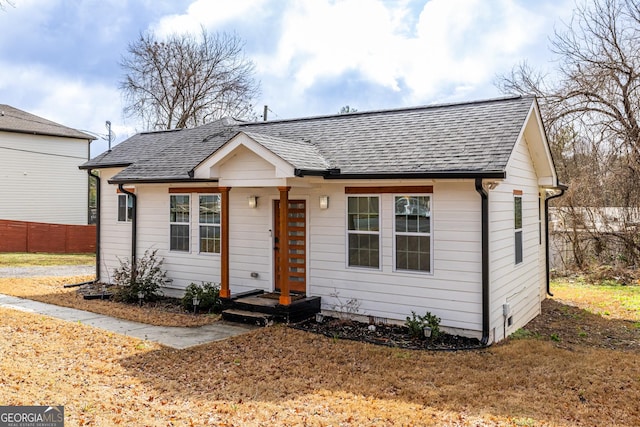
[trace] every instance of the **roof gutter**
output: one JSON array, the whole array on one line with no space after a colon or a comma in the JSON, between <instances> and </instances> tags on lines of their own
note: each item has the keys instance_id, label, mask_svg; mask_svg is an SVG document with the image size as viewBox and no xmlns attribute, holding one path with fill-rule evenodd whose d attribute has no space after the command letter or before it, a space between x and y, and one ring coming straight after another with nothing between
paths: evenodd
<instances>
[{"instance_id":1,"label":"roof gutter","mask_svg":"<svg viewBox=\"0 0 640 427\"><path fill-rule=\"evenodd\" d=\"M136 267L136 257L137 235L137 198L135 193L128 191L124 188L124 184L120 183L118 186L119 191L131 197L133 201L132 206L131 218L132 222L131 239L131 276L132 283L135 279Z\"/></svg>"},{"instance_id":2,"label":"roof gutter","mask_svg":"<svg viewBox=\"0 0 640 427\"><path fill-rule=\"evenodd\" d=\"M103 164L98 164L100 165L92 164L88 164L80 165L78 169L85 170L98 169L102 169L120 167L127 167L131 165L130 161L127 163L123 163Z\"/></svg>"},{"instance_id":3,"label":"roof gutter","mask_svg":"<svg viewBox=\"0 0 640 427\"><path fill-rule=\"evenodd\" d=\"M203 179L181 178L152 178L148 179L125 179L121 180L117 179L108 180L108 184L118 184L116 185L125 184L145 184L168 183L191 183L218 182L218 179Z\"/></svg>"},{"instance_id":4,"label":"roof gutter","mask_svg":"<svg viewBox=\"0 0 640 427\"><path fill-rule=\"evenodd\" d=\"M568 188L566 185L559 185L556 189L557 193L553 195L549 196L545 196L544 205L545 225L545 241L546 263L546 292L548 296L554 297L550 290L550 256L549 233L549 201L554 198L561 197Z\"/></svg>"},{"instance_id":5,"label":"roof gutter","mask_svg":"<svg viewBox=\"0 0 640 427\"><path fill-rule=\"evenodd\" d=\"M482 332L481 345L485 346L489 343L490 325L490 292L489 269L489 212L488 193L483 186L482 178L475 178L475 185L476 191L481 195L481 236L482 258Z\"/></svg>"},{"instance_id":6,"label":"roof gutter","mask_svg":"<svg viewBox=\"0 0 640 427\"><path fill-rule=\"evenodd\" d=\"M410 172L400 173L362 173L364 174L350 173L343 174L338 171L331 174L331 170L323 175L325 179L475 179L506 179L506 172L502 171L446 171L424 172L418 172L414 173Z\"/></svg>"}]
</instances>

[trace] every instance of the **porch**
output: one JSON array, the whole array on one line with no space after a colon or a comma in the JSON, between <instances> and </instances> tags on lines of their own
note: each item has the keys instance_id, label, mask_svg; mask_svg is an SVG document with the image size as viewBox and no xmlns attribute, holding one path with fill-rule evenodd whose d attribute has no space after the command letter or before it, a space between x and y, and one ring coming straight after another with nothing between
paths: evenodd
<instances>
[{"instance_id":1,"label":"porch","mask_svg":"<svg viewBox=\"0 0 640 427\"><path fill-rule=\"evenodd\" d=\"M287 323L300 321L310 317L321 311L321 297L308 297L303 294L290 293L290 304L280 304L280 293L266 293L262 290L254 290L247 292L235 294L228 298L223 299L223 307L222 316L224 320L261 326L267 326L275 321Z\"/></svg>"}]
</instances>

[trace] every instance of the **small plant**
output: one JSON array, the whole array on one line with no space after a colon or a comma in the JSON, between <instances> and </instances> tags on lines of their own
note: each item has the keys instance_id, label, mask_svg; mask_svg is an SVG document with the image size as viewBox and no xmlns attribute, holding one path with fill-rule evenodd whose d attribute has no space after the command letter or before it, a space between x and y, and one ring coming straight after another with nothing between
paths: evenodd
<instances>
[{"instance_id":1,"label":"small plant","mask_svg":"<svg viewBox=\"0 0 640 427\"><path fill-rule=\"evenodd\" d=\"M428 312L423 316L418 315L412 310L412 317L407 316L405 324L409 330L412 337L417 338L424 338L424 328L428 326L431 330L431 338L436 338L440 335L440 331L439 327L441 320L439 317Z\"/></svg>"},{"instance_id":2,"label":"small plant","mask_svg":"<svg viewBox=\"0 0 640 427\"><path fill-rule=\"evenodd\" d=\"M214 312L216 313L220 311L221 307L221 301L219 297L219 293L220 289L219 285L208 282L204 282L200 285L192 283L186 288L185 293L182 299L182 307L187 311L193 311L194 307L193 302L194 296L200 301L198 307L200 311Z\"/></svg>"},{"instance_id":3,"label":"small plant","mask_svg":"<svg viewBox=\"0 0 640 427\"><path fill-rule=\"evenodd\" d=\"M163 259L157 256L157 249L152 251L146 250L142 258L138 259L134 267L128 258L124 261L119 259L120 266L114 270L113 276L114 281L118 288L114 296L116 300L129 303L134 303L139 301L139 293L141 292L145 301L157 301L162 295L160 289L166 277L166 272L162 270Z\"/></svg>"},{"instance_id":4,"label":"small plant","mask_svg":"<svg viewBox=\"0 0 640 427\"><path fill-rule=\"evenodd\" d=\"M340 299L338 290L333 293L329 295L336 299L336 304L332 305L332 310L336 312L341 322L349 322L353 320L355 315L359 314L361 303L358 299L354 298L349 299L345 302Z\"/></svg>"},{"instance_id":5,"label":"small plant","mask_svg":"<svg viewBox=\"0 0 640 427\"><path fill-rule=\"evenodd\" d=\"M550 335L550 339L555 342L560 342L561 340L561 339L558 334L553 333L553 334Z\"/></svg>"}]
</instances>

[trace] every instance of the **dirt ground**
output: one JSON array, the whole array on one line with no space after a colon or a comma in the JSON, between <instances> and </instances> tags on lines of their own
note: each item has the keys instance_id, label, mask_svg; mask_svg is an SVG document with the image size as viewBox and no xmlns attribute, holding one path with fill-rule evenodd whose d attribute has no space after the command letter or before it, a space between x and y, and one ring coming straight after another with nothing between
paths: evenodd
<instances>
[{"instance_id":1,"label":"dirt ground","mask_svg":"<svg viewBox=\"0 0 640 427\"><path fill-rule=\"evenodd\" d=\"M0 308L0 401L4 405L65 405L66 426L421 426L640 426L640 329L635 320L609 319L552 299L543 304L543 314L508 341L483 350L448 352L400 349L337 339L281 326L260 329L238 337L181 351L44 316ZM15 285L24 293L42 293L42 279L37 283L0 281L0 294ZM52 278L49 286L59 288L61 279ZM47 287L46 295L57 295Z\"/></svg>"}]
</instances>

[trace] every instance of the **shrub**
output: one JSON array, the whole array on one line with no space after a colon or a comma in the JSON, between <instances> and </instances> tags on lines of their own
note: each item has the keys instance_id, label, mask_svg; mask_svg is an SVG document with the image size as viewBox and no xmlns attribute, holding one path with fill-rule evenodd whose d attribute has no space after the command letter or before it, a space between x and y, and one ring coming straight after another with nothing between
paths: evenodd
<instances>
[{"instance_id":1,"label":"shrub","mask_svg":"<svg viewBox=\"0 0 640 427\"><path fill-rule=\"evenodd\" d=\"M162 270L163 259L157 256L157 249L150 252L149 250L145 251L143 257L137 260L134 270L130 261L127 259L123 261L119 259L120 266L114 270L114 280L118 288L114 296L116 300L131 303L139 301L138 293L142 292L145 301L155 301L162 297L162 293L160 289L163 284L166 277L166 272Z\"/></svg>"},{"instance_id":2,"label":"shrub","mask_svg":"<svg viewBox=\"0 0 640 427\"><path fill-rule=\"evenodd\" d=\"M203 282L201 286L193 282L186 288L185 293L182 299L182 305L185 310L190 311L194 311L193 300L194 296L197 296L200 301L199 306L198 304L199 311L219 312L221 308L221 302L219 295L220 288L218 284L213 284L209 282Z\"/></svg>"},{"instance_id":3,"label":"shrub","mask_svg":"<svg viewBox=\"0 0 640 427\"><path fill-rule=\"evenodd\" d=\"M424 334L423 330L427 326L431 328L431 338L437 338L440 334L439 326L441 321L440 318L428 312L423 316L416 315L416 313L412 311L412 317L407 316L405 323L413 338L424 338Z\"/></svg>"}]
</instances>

